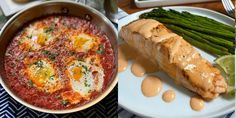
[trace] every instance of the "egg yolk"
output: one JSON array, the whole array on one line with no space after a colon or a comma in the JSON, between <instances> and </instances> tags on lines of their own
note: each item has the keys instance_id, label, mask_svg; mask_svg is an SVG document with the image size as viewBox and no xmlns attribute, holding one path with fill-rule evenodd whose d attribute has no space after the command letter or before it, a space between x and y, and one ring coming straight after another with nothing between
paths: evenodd
<instances>
[{"instance_id":1,"label":"egg yolk","mask_svg":"<svg viewBox=\"0 0 236 118\"><path fill-rule=\"evenodd\" d=\"M86 34L80 34L76 36L73 36L69 39L72 41L73 45L74 46L72 46L74 50L82 52L86 52L94 46L95 44L94 38Z\"/></svg>"},{"instance_id":2,"label":"egg yolk","mask_svg":"<svg viewBox=\"0 0 236 118\"><path fill-rule=\"evenodd\" d=\"M40 70L36 71L35 75L34 73L31 78L34 83L38 86L42 87L44 84L45 80L49 79L51 75L53 75L50 69L48 68L41 68L43 69L38 69Z\"/></svg>"},{"instance_id":3,"label":"egg yolk","mask_svg":"<svg viewBox=\"0 0 236 118\"><path fill-rule=\"evenodd\" d=\"M45 45L46 40L47 40L46 36L45 36L41 34L39 34L37 39L37 43L42 46Z\"/></svg>"},{"instance_id":4,"label":"egg yolk","mask_svg":"<svg viewBox=\"0 0 236 118\"><path fill-rule=\"evenodd\" d=\"M82 71L82 67L74 67L72 71L73 72L73 76L74 80L79 81L79 80L82 76L83 75Z\"/></svg>"},{"instance_id":5,"label":"egg yolk","mask_svg":"<svg viewBox=\"0 0 236 118\"><path fill-rule=\"evenodd\" d=\"M27 71L29 75L30 78L35 85L39 87L43 87L45 83L49 78L50 80L50 77L54 75L54 72L52 66L49 64L45 64L45 66L43 61L39 61L35 63L29 67Z\"/></svg>"},{"instance_id":6,"label":"egg yolk","mask_svg":"<svg viewBox=\"0 0 236 118\"><path fill-rule=\"evenodd\" d=\"M89 40L84 38L75 37L74 43L74 47L78 48L76 49L81 49L84 44Z\"/></svg>"}]
</instances>

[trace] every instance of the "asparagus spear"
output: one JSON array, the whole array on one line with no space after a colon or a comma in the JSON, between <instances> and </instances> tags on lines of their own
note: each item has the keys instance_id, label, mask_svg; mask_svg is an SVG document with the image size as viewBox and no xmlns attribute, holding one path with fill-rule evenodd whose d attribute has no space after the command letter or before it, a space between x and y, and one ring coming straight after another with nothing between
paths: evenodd
<instances>
[{"instance_id":1,"label":"asparagus spear","mask_svg":"<svg viewBox=\"0 0 236 118\"><path fill-rule=\"evenodd\" d=\"M232 53L230 54L235 54L234 43L223 39L218 37L215 37L201 33L191 30L190 32L191 32L199 36L200 36L205 39L213 43L223 46L228 49L228 52Z\"/></svg>"},{"instance_id":2,"label":"asparagus spear","mask_svg":"<svg viewBox=\"0 0 236 118\"><path fill-rule=\"evenodd\" d=\"M202 49L205 50L211 54L218 56L221 56L231 54L228 52L226 52L210 46L211 45L208 45L204 43L202 43L196 40L193 40L192 38L185 35L183 35L183 38L189 42L193 45Z\"/></svg>"},{"instance_id":3,"label":"asparagus spear","mask_svg":"<svg viewBox=\"0 0 236 118\"><path fill-rule=\"evenodd\" d=\"M179 31L178 32L194 39L203 42L201 43L205 43L220 50L228 52L228 49L222 46L218 45L215 44L210 42L199 36L186 30L176 26L172 25L165 25L170 29L175 31Z\"/></svg>"},{"instance_id":4,"label":"asparagus spear","mask_svg":"<svg viewBox=\"0 0 236 118\"><path fill-rule=\"evenodd\" d=\"M180 23L187 24L192 26L201 28L215 31L216 32L221 32L225 34L232 34L230 35L234 34L234 31L231 31L220 28L222 29L219 29L219 26L215 26L210 24L205 24L197 21L191 20L185 19L187 18L182 18L178 16L174 15L176 14L165 13L165 10L163 14L162 12L155 13L151 12L153 13L142 14L144 15L140 16L140 18L145 18L160 19L166 19L174 21L177 23L176 21L178 21L178 23Z\"/></svg>"},{"instance_id":5,"label":"asparagus spear","mask_svg":"<svg viewBox=\"0 0 236 118\"><path fill-rule=\"evenodd\" d=\"M207 52L216 56L221 56L230 54L230 53L220 50L209 45L205 43L203 43L199 41L195 40L190 37L185 35L185 34L180 33L176 31L175 30L176 33L183 36L183 38L191 44L204 50Z\"/></svg>"},{"instance_id":6,"label":"asparagus spear","mask_svg":"<svg viewBox=\"0 0 236 118\"><path fill-rule=\"evenodd\" d=\"M221 27L221 29L226 29L232 32L234 32L234 27L229 26L214 20L207 17L196 15L190 13L186 11L181 12L181 13L172 9L171 9L168 11L174 14L178 14L180 17L191 20L191 21L195 21L197 23L203 24L213 27Z\"/></svg>"},{"instance_id":7,"label":"asparagus spear","mask_svg":"<svg viewBox=\"0 0 236 118\"><path fill-rule=\"evenodd\" d=\"M234 33L234 28L230 26L224 24L216 21L212 19L205 17L191 14L187 12L183 12L181 13L177 11L171 9L169 10L165 10L161 8L157 8L159 9L154 9L150 12L140 15L140 19L141 18L158 17L159 18L161 17L179 20L186 20L190 23L194 23L197 24L202 27L215 28L219 29L217 28L221 27L221 30L227 30Z\"/></svg>"},{"instance_id":8,"label":"asparagus spear","mask_svg":"<svg viewBox=\"0 0 236 118\"><path fill-rule=\"evenodd\" d=\"M187 16L191 18L198 20L197 21L206 23L211 25L212 26L220 27L226 29L230 30L230 31L234 32L235 29L233 29L235 28L228 25L224 25L226 24L221 23L209 18L201 16L191 14L191 13L185 11L181 13L186 17Z\"/></svg>"},{"instance_id":9,"label":"asparagus spear","mask_svg":"<svg viewBox=\"0 0 236 118\"><path fill-rule=\"evenodd\" d=\"M204 49L209 52L208 48L206 48L206 47L211 47L209 49L218 54L215 55L223 55L231 53L234 54L234 43L235 45L234 36L234 28L232 27L216 21L212 19L206 17L194 15L187 12L183 12L181 13L177 11L173 10L165 10L161 8L157 9L155 9L150 12L140 15L140 18L151 18L159 21L167 25L171 29L178 33L184 37L189 39L190 38L195 41L191 41L195 44L197 44L201 43L202 45L198 47ZM202 47L203 45L206 46ZM176 30L177 27L177 31Z\"/></svg>"},{"instance_id":10,"label":"asparagus spear","mask_svg":"<svg viewBox=\"0 0 236 118\"><path fill-rule=\"evenodd\" d=\"M234 46L233 42L228 41L218 37L215 37L205 34L192 30L189 31L195 34L204 38L204 39L208 39L210 41L219 45L221 45L227 47L233 47Z\"/></svg>"},{"instance_id":11,"label":"asparagus spear","mask_svg":"<svg viewBox=\"0 0 236 118\"><path fill-rule=\"evenodd\" d=\"M232 39L233 42L234 36L235 38L234 33L230 32L228 32L228 33L216 31L204 28L199 27L192 25L187 24L189 23L181 22L176 22L175 20L163 18L152 18L155 19L163 23L170 24L172 24L183 27L197 31L205 33L207 33L221 37Z\"/></svg>"}]
</instances>

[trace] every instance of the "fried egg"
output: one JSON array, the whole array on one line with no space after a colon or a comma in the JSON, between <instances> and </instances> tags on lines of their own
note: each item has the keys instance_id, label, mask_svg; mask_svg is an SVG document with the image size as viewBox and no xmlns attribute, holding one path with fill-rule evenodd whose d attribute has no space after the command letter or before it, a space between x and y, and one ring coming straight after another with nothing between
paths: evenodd
<instances>
[{"instance_id":1,"label":"fried egg","mask_svg":"<svg viewBox=\"0 0 236 118\"><path fill-rule=\"evenodd\" d=\"M26 72L29 78L29 81L32 81L33 85L34 86L40 90L44 91L45 92L52 93L62 88L62 84L61 80L56 73L54 69L52 64L47 60L45 59L41 59L43 60L31 61L33 60L29 60L34 63L29 64L26 70ZM30 61L26 59L25 61ZM28 65L28 62L24 62L27 63Z\"/></svg>"},{"instance_id":2,"label":"fried egg","mask_svg":"<svg viewBox=\"0 0 236 118\"><path fill-rule=\"evenodd\" d=\"M20 38L19 43L20 41L20 47L25 50L37 50L44 46L49 44L50 43L54 40L56 36L51 34L51 33L53 30L53 29L50 25L49 27L45 26L39 28L34 25L31 25L25 29L25 31Z\"/></svg>"},{"instance_id":3,"label":"fried egg","mask_svg":"<svg viewBox=\"0 0 236 118\"><path fill-rule=\"evenodd\" d=\"M75 104L79 102L81 100L79 99L73 99L75 98L79 98L89 100L90 98L90 96L93 91L97 91L98 92L102 90L104 79L104 75L103 68L81 61L76 60L74 61L73 61L68 65L66 73L67 75L70 79L70 84L69 84L72 90L70 92L62 93L62 96L64 100L68 100L71 104Z\"/></svg>"},{"instance_id":4,"label":"fried egg","mask_svg":"<svg viewBox=\"0 0 236 118\"><path fill-rule=\"evenodd\" d=\"M98 44L97 41L96 37L94 37L84 33L80 33L82 34L71 36L70 38L70 42L71 40L73 50L77 51L78 52L87 52L91 49L97 44Z\"/></svg>"}]
</instances>

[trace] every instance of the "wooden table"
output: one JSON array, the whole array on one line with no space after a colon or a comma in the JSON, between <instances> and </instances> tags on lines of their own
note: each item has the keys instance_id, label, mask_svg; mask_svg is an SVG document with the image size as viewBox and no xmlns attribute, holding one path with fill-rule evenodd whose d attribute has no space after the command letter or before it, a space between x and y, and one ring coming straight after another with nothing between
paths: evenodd
<instances>
[{"instance_id":1,"label":"wooden table","mask_svg":"<svg viewBox=\"0 0 236 118\"><path fill-rule=\"evenodd\" d=\"M221 1L221 0L217 1L211 2L198 3L186 4L175 5L178 6L189 6L198 7L210 9L224 14L228 15L225 10ZM136 7L135 2L134 4L134 0L118 0L118 6L122 9L129 14L134 13L145 9L149 9L147 8L140 8Z\"/></svg>"}]
</instances>

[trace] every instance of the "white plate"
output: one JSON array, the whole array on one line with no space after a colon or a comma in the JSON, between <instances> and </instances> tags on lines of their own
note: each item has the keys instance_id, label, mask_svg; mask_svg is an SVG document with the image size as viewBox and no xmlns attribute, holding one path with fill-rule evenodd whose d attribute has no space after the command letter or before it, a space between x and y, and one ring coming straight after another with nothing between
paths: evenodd
<instances>
[{"instance_id":1,"label":"white plate","mask_svg":"<svg viewBox=\"0 0 236 118\"><path fill-rule=\"evenodd\" d=\"M141 1L139 0L135 0L135 2L136 6L140 8L147 7L159 6L170 5L183 4L192 3L205 2L214 1L218 1L216 0L145 0Z\"/></svg>"},{"instance_id":2,"label":"white plate","mask_svg":"<svg viewBox=\"0 0 236 118\"><path fill-rule=\"evenodd\" d=\"M180 118L187 117L206 118L220 116L233 111L234 109L234 103L235 103L234 99L225 99L222 95L210 102L205 102L205 107L202 111L198 112L191 109L189 102L190 102L190 96L194 95L193 93L184 88L180 86L176 86L170 77L168 77L165 73L159 72L153 74L159 76L163 82L163 88L160 94L157 96L150 98L143 96L141 89L141 83L144 77L136 77L131 73L130 68L132 61L129 61L129 66L126 71L119 73L118 76L119 80L118 85L118 97L119 105L127 110L144 117L150 117L169 118L167 117L175 118L179 117ZM187 11L191 13L199 15L208 17L216 20L220 22L234 26L234 19L219 13L209 10L200 8L190 7L179 6L177 7L163 7L166 9L173 9L179 11ZM120 20L119 19L119 24L118 31L123 26L132 21L138 19L139 15L150 10L145 10L128 16ZM166 104L168 103L163 102L162 98L162 93L168 89L174 89L176 92L176 98L173 102ZM198 50L204 58L213 63L214 57L208 54L203 51L198 49ZM121 39L119 39L119 43L122 43Z\"/></svg>"}]
</instances>

